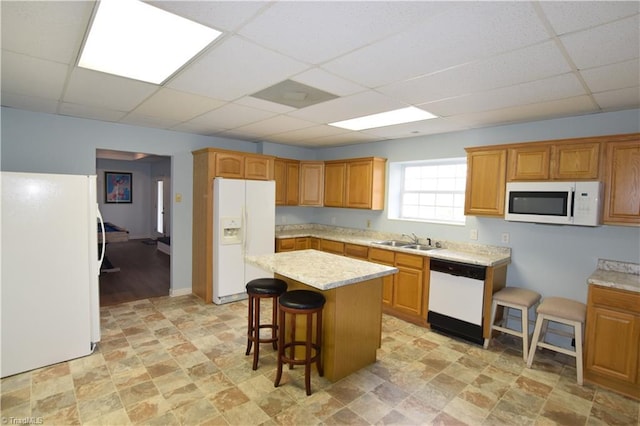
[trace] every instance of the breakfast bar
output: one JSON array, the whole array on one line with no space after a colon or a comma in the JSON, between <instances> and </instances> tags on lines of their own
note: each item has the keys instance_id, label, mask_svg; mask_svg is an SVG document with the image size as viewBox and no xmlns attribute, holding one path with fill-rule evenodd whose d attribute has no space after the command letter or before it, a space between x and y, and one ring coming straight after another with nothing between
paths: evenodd
<instances>
[{"instance_id":1,"label":"breakfast bar","mask_svg":"<svg viewBox=\"0 0 640 426\"><path fill-rule=\"evenodd\" d=\"M303 289L319 292L324 295L326 302L323 313L322 353L324 366L324 376L329 380L334 382L376 361L376 352L381 342L382 304L382 277L397 273L397 268L349 258L315 250L296 251L246 257L247 262L274 273L276 277L285 280L288 285L288 290Z\"/></svg>"}]
</instances>

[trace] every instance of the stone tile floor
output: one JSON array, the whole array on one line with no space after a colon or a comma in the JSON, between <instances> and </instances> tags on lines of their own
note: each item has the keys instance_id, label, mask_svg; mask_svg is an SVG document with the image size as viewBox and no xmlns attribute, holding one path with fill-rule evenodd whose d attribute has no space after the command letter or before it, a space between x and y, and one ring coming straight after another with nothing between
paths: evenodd
<instances>
[{"instance_id":1,"label":"stone tile floor","mask_svg":"<svg viewBox=\"0 0 640 426\"><path fill-rule=\"evenodd\" d=\"M303 368L285 369L281 386L274 389L275 363L274 353L269 345L262 345L258 371L251 370L252 356L245 356L247 303L243 301L221 306L204 304L194 296L150 299L102 308L102 339L97 352L90 356L1 379L1 413L3 424L26 423L52 425L80 424L113 425L139 424L162 425L310 425L314 424L484 425L637 425L640 421L640 406L638 402L593 385L578 386L575 382L575 362L568 356L538 350L533 369L527 369L521 357L521 342L509 336L501 336L493 340L489 349L452 339L386 315L383 319L383 341L376 363L336 383L320 378L312 369L312 396L305 396ZM265 320L270 313L264 308Z\"/></svg>"}]
</instances>

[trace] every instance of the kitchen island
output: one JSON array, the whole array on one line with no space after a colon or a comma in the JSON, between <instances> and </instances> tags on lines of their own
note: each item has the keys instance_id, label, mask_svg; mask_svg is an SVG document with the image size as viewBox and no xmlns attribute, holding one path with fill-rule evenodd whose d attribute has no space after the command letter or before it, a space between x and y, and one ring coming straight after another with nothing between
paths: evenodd
<instances>
[{"instance_id":1,"label":"kitchen island","mask_svg":"<svg viewBox=\"0 0 640 426\"><path fill-rule=\"evenodd\" d=\"M322 352L325 378L334 382L376 361L376 352L381 342L382 306L382 277L397 273L397 268L331 254L314 250L301 250L256 256L247 256L246 261L273 273L276 277L286 281L289 290L302 289L316 291L324 295L326 302L323 312L323 325Z\"/></svg>"}]
</instances>

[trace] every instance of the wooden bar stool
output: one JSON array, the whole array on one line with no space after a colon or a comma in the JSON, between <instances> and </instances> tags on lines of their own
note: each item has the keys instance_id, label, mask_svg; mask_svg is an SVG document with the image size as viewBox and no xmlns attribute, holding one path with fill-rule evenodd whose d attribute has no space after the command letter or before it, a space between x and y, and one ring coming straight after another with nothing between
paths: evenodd
<instances>
[{"instance_id":1,"label":"wooden bar stool","mask_svg":"<svg viewBox=\"0 0 640 426\"><path fill-rule=\"evenodd\" d=\"M484 349L488 348L493 331L495 330L522 338L523 352L523 360L527 363L529 347L529 330L528 326L529 318L528 313L530 308L538 303L541 298L540 294L531 290L515 287L506 287L494 294L493 295L491 325L489 336L484 342ZM508 309L518 309L521 313L521 331L509 328L507 328L508 322ZM505 310L501 321L496 325L495 320L498 306L502 306Z\"/></svg>"},{"instance_id":2,"label":"wooden bar stool","mask_svg":"<svg viewBox=\"0 0 640 426\"><path fill-rule=\"evenodd\" d=\"M545 348L568 355L576 357L577 383L582 386L583 381L583 325L585 321L586 313L586 305L574 300L558 297L550 297L543 300L537 309L537 318L532 343L532 349L529 354L527 362L527 367L531 367L537 347ZM544 342L549 321L556 322L570 326L574 328L575 348L573 351Z\"/></svg>"},{"instance_id":3,"label":"wooden bar stool","mask_svg":"<svg viewBox=\"0 0 640 426\"><path fill-rule=\"evenodd\" d=\"M291 370L294 365L305 365L305 387L307 395L311 395L310 372L311 365L315 362L320 377L324 374L321 355L322 335L322 312L325 302L325 297L317 292L306 290L294 290L284 293L279 299L279 322L281 326L278 350L277 371L274 386L278 387L281 379L283 363L288 363ZM306 335L304 340L296 340L296 318L299 314L306 316ZM287 313L290 317L289 328L290 340L285 344L285 330L286 326L285 319ZM305 347L304 358L295 358L295 347ZM315 342L313 338L313 317L315 313ZM285 355L288 347L289 355Z\"/></svg>"},{"instance_id":4,"label":"wooden bar stool","mask_svg":"<svg viewBox=\"0 0 640 426\"><path fill-rule=\"evenodd\" d=\"M248 296L248 319L247 346L246 355L249 355L254 342L255 344L253 363L253 370L257 370L259 354L259 343L272 343L274 350L277 349L278 334L277 311L277 298L287 290L287 283L282 280L274 278L261 278L253 280L246 284L246 289ZM268 299L272 299L272 322L269 324L261 324L260 319L260 305L261 299ZM271 338L260 338L260 329L264 328L271 329Z\"/></svg>"}]
</instances>

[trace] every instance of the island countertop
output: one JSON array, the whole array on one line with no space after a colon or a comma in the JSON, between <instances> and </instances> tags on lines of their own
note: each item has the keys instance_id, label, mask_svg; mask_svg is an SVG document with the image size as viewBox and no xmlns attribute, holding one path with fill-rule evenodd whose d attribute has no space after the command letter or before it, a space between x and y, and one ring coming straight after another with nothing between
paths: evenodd
<instances>
[{"instance_id":1,"label":"island countertop","mask_svg":"<svg viewBox=\"0 0 640 426\"><path fill-rule=\"evenodd\" d=\"M310 249L264 255L247 256L246 261L261 268L295 280L320 290L327 290L397 273L397 268Z\"/></svg>"}]
</instances>

